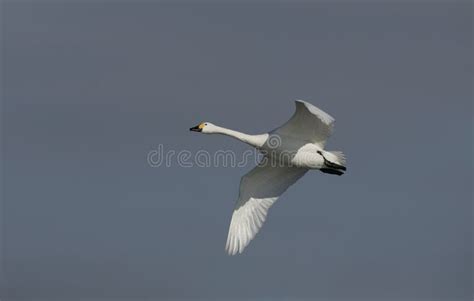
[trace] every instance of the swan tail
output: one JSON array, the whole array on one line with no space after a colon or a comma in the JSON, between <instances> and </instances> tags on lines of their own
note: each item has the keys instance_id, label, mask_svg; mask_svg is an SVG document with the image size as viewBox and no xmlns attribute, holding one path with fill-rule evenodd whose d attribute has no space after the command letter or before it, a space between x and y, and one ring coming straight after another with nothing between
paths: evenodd
<instances>
[{"instance_id":1,"label":"swan tail","mask_svg":"<svg viewBox=\"0 0 474 301\"><path fill-rule=\"evenodd\" d=\"M324 160L325 168L345 171L346 169L346 160L345 156L342 152L338 151L325 151L322 153Z\"/></svg>"},{"instance_id":2,"label":"swan tail","mask_svg":"<svg viewBox=\"0 0 474 301\"><path fill-rule=\"evenodd\" d=\"M337 164L344 166L346 165L346 158L343 152L339 151L332 151L328 152L332 158L329 158L327 159Z\"/></svg>"}]
</instances>

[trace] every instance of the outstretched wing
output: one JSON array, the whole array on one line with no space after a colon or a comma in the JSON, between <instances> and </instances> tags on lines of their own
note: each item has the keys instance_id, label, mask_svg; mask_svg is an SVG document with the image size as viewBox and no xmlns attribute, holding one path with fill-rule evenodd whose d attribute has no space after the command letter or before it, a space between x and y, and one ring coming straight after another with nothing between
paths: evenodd
<instances>
[{"instance_id":1,"label":"outstretched wing","mask_svg":"<svg viewBox=\"0 0 474 301\"><path fill-rule=\"evenodd\" d=\"M322 147L324 147L326 140L332 133L335 121L333 117L311 104L301 100L295 101L296 106L296 110L293 116L282 126L274 130L274 133L286 136L294 137L302 140L306 140L318 144Z\"/></svg>"},{"instance_id":2,"label":"outstretched wing","mask_svg":"<svg viewBox=\"0 0 474 301\"><path fill-rule=\"evenodd\" d=\"M230 224L226 246L227 252L231 255L242 252L244 249L255 236L264 223L269 208L278 198L282 194L293 184L306 173L307 169L292 167L273 167L268 164L263 164L257 166L241 178L240 186L239 197L234 210Z\"/></svg>"}]
</instances>

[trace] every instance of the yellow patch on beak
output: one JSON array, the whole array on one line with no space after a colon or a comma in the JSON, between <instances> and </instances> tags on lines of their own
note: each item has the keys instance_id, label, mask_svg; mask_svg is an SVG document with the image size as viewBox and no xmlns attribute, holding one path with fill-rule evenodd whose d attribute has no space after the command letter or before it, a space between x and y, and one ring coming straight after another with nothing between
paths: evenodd
<instances>
[{"instance_id":1,"label":"yellow patch on beak","mask_svg":"<svg viewBox=\"0 0 474 301\"><path fill-rule=\"evenodd\" d=\"M204 123L200 123L198 127L199 129L203 129L205 125Z\"/></svg>"}]
</instances>

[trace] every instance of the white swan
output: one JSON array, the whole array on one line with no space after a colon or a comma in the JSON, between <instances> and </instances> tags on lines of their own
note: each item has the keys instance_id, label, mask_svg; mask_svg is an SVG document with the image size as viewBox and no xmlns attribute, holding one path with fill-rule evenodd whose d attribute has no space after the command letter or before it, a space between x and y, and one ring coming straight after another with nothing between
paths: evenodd
<instances>
[{"instance_id":1,"label":"white swan","mask_svg":"<svg viewBox=\"0 0 474 301\"><path fill-rule=\"evenodd\" d=\"M310 169L318 169L324 173L342 175L345 170L345 158L342 152L324 150L325 142L332 132L335 120L329 115L311 104L301 100L296 100L296 112L284 125L268 133L256 135L249 135L215 125L209 122L203 122L189 130L209 134L221 134L233 137L258 149L264 153L264 160L253 169L241 178L239 193L230 224L226 246L226 251L231 255L241 253L258 232L265 220L269 208L284 192Z\"/></svg>"}]
</instances>

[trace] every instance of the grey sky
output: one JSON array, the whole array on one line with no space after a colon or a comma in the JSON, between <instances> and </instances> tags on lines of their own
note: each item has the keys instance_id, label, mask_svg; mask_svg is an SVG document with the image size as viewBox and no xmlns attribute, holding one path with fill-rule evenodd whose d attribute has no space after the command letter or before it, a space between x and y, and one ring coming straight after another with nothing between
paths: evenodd
<instances>
[{"instance_id":1,"label":"grey sky","mask_svg":"<svg viewBox=\"0 0 474 301\"><path fill-rule=\"evenodd\" d=\"M275 4L165 4L151 1L114 3L97 1L41 2L2 2L2 278L2 299L29 298L57 298L148 297L158 299L181 298L302 298L328 300L365 298L407 300L411 299L472 300L472 113L472 2L438 3L410 1L375 4L370 2ZM348 156L348 173L340 178L311 171L288 191L271 210L262 231L241 256L229 257L223 250L240 177L251 168L149 168L145 158L159 143L170 149L208 150L233 149L241 153L248 147L226 137L190 134L188 128L203 120L250 133L266 132L285 122L294 111L294 99L305 99L336 117L336 130L327 147L332 150L343 150Z\"/></svg>"}]
</instances>

